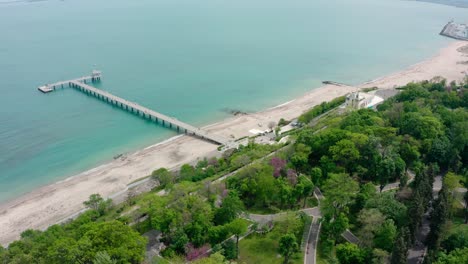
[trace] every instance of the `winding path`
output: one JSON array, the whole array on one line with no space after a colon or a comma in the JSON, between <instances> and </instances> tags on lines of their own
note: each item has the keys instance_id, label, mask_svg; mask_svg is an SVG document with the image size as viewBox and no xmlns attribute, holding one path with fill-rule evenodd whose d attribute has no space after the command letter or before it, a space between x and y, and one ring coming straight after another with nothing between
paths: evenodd
<instances>
[{"instance_id":1,"label":"winding path","mask_svg":"<svg viewBox=\"0 0 468 264\"><path fill-rule=\"evenodd\" d=\"M317 246L319 238L321 223L320 219L322 215L321 216L320 207L320 200L324 199L324 197L319 189L315 187L314 194L318 201L319 206L312 208L309 212L313 219L311 226L310 225L308 240L306 244L304 259L304 264L316 264L316 256Z\"/></svg>"},{"instance_id":2,"label":"winding path","mask_svg":"<svg viewBox=\"0 0 468 264\"><path fill-rule=\"evenodd\" d=\"M423 262L427 249L426 245L424 245L424 241L425 241L430 231L430 220L429 209L423 217L421 226L418 231L416 235L416 240L413 246L408 250L408 254L407 263L410 264L418 264ZM434 178L433 189L433 197L434 195L433 201L437 198L439 192L442 187L442 176L438 176Z\"/></svg>"}]
</instances>

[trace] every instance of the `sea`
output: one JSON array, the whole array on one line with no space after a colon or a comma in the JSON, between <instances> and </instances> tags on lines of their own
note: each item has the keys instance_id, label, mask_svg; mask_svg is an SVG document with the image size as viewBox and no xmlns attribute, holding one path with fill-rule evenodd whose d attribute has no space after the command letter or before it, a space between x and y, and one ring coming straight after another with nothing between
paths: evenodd
<instances>
[{"instance_id":1,"label":"sea","mask_svg":"<svg viewBox=\"0 0 468 264\"><path fill-rule=\"evenodd\" d=\"M393 0L238 0L64 0L28 1L0 0L0 201L7 201L41 186L64 179L112 160L116 155L129 153L175 136L176 132L137 117L70 88L43 95L36 89L40 85L87 75L94 69L102 70L103 80L96 87L196 126L203 126L229 117L231 111L254 112L281 104L320 86L323 80L357 84L400 70L430 57L453 40L437 35L449 20L467 22L468 9L421 2Z\"/></svg>"}]
</instances>

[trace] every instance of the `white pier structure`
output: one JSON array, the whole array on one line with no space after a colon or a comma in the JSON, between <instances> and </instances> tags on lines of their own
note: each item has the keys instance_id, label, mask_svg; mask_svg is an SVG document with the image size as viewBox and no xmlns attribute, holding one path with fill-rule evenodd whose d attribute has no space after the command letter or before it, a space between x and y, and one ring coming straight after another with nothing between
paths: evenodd
<instances>
[{"instance_id":1,"label":"white pier structure","mask_svg":"<svg viewBox=\"0 0 468 264\"><path fill-rule=\"evenodd\" d=\"M225 138L213 134L199 128L195 127L171 117L165 115L135 103L129 101L105 91L96 88L87 84L87 82L93 82L100 81L101 77L101 71L93 71L91 75L71 80L63 81L38 87L38 90L44 93L48 93L54 91L58 88L71 87L76 89L101 100L142 117L163 125L181 132L221 145L225 145L226 147L233 146L233 142Z\"/></svg>"}]
</instances>

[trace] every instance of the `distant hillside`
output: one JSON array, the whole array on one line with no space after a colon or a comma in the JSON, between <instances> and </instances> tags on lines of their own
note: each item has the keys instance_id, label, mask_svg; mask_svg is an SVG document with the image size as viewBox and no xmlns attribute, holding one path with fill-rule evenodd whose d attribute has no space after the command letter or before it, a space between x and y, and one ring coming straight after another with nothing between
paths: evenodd
<instances>
[{"instance_id":1,"label":"distant hillside","mask_svg":"<svg viewBox=\"0 0 468 264\"><path fill-rule=\"evenodd\" d=\"M468 8L468 0L412 0L415 1L428 2L441 4L454 6L464 8Z\"/></svg>"}]
</instances>

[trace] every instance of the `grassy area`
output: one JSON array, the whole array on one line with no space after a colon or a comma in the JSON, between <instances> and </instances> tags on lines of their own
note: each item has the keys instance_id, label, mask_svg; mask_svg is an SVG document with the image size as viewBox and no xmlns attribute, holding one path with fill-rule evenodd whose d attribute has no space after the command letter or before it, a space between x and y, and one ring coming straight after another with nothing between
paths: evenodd
<instances>
[{"instance_id":1,"label":"grassy area","mask_svg":"<svg viewBox=\"0 0 468 264\"><path fill-rule=\"evenodd\" d=\"M281 234L277 234L273 231L266 234L253 234L247 237L240 241L239 245L240 255L238 263L258 263L275 264L279 264L283 263L284 258L278 254L278 242ZM295 254L291 259L289 263L298 264L303 263L303 252L301 251Z\"/></svg>"},{"instance_id":2,"label":"grassy area","mask_svg":"<svg viewBox=\"0 0 468 264\"><path fill-rule=\"evenodd\" d=\"M281 237L287 233L293 233L297 236L302 236L305 221L295 214L287 214L275 223L274 227L269 233L261 234L253 233L239 242L239 258L238 263L253 263L280 264L284 262L284 258L278 253L279 241ZM298 253L294 254L290 259L289 264L296 264L303 263L304 252L300 249ZM296 242L300 245L301 243L300 239Z\"/></svg>"}]
</instances>

